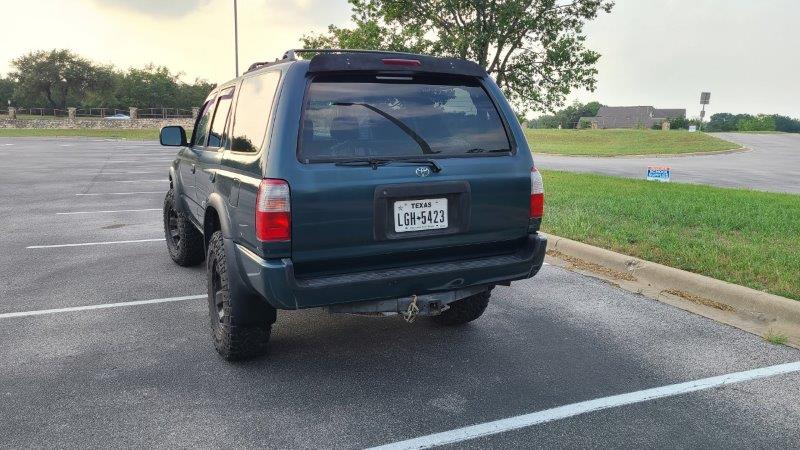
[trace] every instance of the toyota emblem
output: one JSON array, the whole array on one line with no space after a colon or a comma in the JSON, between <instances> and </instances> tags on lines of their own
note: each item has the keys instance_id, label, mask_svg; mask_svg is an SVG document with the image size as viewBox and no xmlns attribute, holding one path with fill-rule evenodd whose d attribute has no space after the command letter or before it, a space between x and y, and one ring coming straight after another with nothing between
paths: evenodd
<instances>
[{"instance_id":1,"label":"toyota emblem","mask_svg":"<svg viewBox=\"0 0 800 450\"><path fill-rule=\"evenodd\" d=\"M415 172L417 176L422 177L426 177L430 175L431 171L428 167L418 167Z\"/></svg>"}]
</instances>

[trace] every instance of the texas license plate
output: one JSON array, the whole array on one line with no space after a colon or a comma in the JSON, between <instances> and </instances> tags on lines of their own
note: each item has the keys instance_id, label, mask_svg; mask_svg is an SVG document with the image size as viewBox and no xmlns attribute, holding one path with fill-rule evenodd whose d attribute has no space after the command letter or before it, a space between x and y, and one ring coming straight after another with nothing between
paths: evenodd
<instances>
[{"instance_id":1,"label":"texas license plate","mask_svg":"<svg viewBox=\"0 0 800 450\"><path fill-rule=\"evenodd\" d=\"M399 233L403 232L442 229L448 227L448 217L447 215L448 207L446 198L437 198L435 199L423 199L400 201L394 202L394 230Z\"/></svg>"}]
</instances>

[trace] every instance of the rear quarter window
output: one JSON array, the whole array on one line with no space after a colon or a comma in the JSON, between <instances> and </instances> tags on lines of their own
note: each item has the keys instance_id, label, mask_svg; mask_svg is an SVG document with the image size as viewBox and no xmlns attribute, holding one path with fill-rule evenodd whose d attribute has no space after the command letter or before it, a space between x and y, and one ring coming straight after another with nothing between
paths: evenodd
<instances>
[{"instance_id":1,"label":"rear quarter window","mask_svg":"<svg viewBox=\"0 0 800 450\"><path fill-rule=\"evenodd\" d=\"M512 151L504 124L492 100L476 79L420 79L408 77L388 80L378 76L364 77L355 80L332 77L313 79L306 95L298 154L301 160L307 162L360 158L446 157L450 156L486 154Z\"/></svg>"},{"instance_id":2,"label":"rear quarter window","mask_svg":"<svg viewBox=\"0 0 800 450\"><path fill-rule=\"evenodd\" d=\"M234 117L231 148L232 151L253 153L258 151L263 145L272 111L273 102L280 77L280 72L274 71L244 79L241 86Z\"/></svg>"}]
</instances>

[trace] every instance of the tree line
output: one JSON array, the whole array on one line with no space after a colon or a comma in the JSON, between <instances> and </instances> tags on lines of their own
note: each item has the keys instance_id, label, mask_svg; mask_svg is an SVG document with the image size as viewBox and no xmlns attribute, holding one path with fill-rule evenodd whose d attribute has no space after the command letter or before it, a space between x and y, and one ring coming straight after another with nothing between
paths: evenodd
<instances>
[{"instance_id":1,"label":"tree line","mask_svg":"<svg viewBox=\"0 0 800 450\"><path fill-rule=\"evenodd\" d=\"M43 107L63 110L68 107L87 108L116 108L123 109L133 106L141 108L187 108L200 105L215 85L198 78L192 84L181 81L182 72L173 73L167 67L148 65L143 68L118 69L110 65L97 64L68 50L53 50L33 51L11 61L12 70L7 77L0 77L0 101L4 108L10 101L11 106L26 108Z\"/></svg>"},{"instance_id":2,"label":"tree line","mask_svg":"<svg viewBox=\"0 0 800 450\"><path fill-rule=\"evenodd\" d=\"M711 115L709 123L703 127L707 131L774 131L794 133L800 133L800 120L786 116L775 114L756 114L758 115L744 114L718 113Z\"/></svg>"},{"instance_id":3,"label":"tree line","mask_svg":"<svg viewBox=\"0 0 800 450\"><path fill-rule=\"evenodd\" d=\"M548 128L553 129L561 127L565 129L578 128L581 117L595 117L603 104L596 101L589 102L585 104L575 101L570 105L551 114L542 116L527 122L528 127L533 128Z\"/></svg>"}]
</instances>

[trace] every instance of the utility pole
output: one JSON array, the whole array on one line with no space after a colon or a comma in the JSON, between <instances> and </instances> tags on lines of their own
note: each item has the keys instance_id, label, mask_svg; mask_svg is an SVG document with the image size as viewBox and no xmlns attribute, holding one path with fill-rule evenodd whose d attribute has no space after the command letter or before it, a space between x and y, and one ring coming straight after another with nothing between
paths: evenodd
<instances>
[{"instance_id":1,"label":"utility pole","mask_svg":"<svg viewBox=\"0 0 800 450\"><path fill-rule=\"evenodd\" d=\"M233 0L234 12L234 35L235 57L235 73L237 78L239 75L239 70L238 47L238 27L237 4L237 0Z\"/></svg>"}]
</instances>

